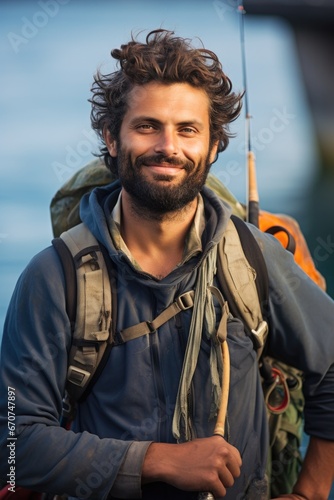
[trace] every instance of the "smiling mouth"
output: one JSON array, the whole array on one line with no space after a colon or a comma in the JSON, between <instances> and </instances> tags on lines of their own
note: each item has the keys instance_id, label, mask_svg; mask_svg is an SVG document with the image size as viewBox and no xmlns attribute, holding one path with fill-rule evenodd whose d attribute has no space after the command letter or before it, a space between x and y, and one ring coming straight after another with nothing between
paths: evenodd
<instances>
[{"instance_id":1,"label":"smiling mouth","mask_svg":"<svg viewBox=\"0 0 334 500\"><path fill-rule=\"evenodd\" d=\"M189 173L192 170L193 166L191 163L182 158L174 156L168 157L159 154L157 155L147 155L137 158L134 166L138 168L145 168L147 172L151 172L157 175L171 176L172 177L177 175L184 171Z\"/></svg>"},{"instance_id":2,"label":"smiling mouth","mask_svg":"<svg viewBox=\"0 0 334 500\"><path fill-rule=\"evenodd\" d=\"M165 167L183 168L183 163L174 161L158 161L150 160L152 161L147 161L142 163L146 166L150 166Z\"/></svg>"},{"instance_id":3,"label":"smiling mouth","mask_svg":"<svg viewBox=\"0 0 334 500\"><path fill-rule=\"evenodd\" d=\"M158 173L165 175L175 175L184 169L183 165L172 165L169 163L161 163L157 164L150 163L148 164L143 164L143 166L149 169L153 172Z\"/></svg>"}]
</instances>

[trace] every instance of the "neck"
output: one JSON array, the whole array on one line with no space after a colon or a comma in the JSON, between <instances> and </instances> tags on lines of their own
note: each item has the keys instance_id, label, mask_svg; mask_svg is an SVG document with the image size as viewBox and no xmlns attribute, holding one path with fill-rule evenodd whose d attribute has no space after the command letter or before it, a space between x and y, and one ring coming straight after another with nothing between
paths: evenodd
<instances>
[{"instance_id":1,"label":"neck","mask_svg":"<svg viewBox=\"0 0 334 500\"><path fill-rule=\"evenodd\" d=\"M194 218L197 207L197 198L184 207L183 209L176 212L171 212L158 217L154 214L147 214L139 213L135 206L131 197L124 189L122 192L122 222L121 233L124 240L132 255L144 271L160 279L170 273L182 259L186 237Z\"/></svg>"}]
</instances>

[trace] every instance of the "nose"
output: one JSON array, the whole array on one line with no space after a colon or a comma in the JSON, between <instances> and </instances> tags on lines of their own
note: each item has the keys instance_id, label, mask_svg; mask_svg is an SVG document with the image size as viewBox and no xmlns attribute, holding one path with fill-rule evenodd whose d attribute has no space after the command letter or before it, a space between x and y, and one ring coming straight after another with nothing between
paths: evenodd
<instances>
[{"instance_id":1,"label":"nose","mask_svg":"<svg viewBox=\"0 0 334 500\"><path fill-rule=\"evenodd\" d=\"M155 153L163 154L166 156L177 155L179 151L178 140L177 133L170 129L162 129L159 134L157 142L154 147Z\"/></svg>"}]
</instances>

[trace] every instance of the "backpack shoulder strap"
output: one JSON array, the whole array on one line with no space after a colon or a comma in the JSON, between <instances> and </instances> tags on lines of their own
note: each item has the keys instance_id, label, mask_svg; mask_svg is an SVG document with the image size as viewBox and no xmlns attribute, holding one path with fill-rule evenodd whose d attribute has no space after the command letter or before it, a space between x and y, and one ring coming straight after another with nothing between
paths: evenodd
<instances>
[{"instance_id":1,"label":"backpack shoulder strap","mask_svg":"<svg viewBox=\"0 0 334 500\"><path fill-rule=\"evenodd\" d=\"M71 328L72 334L74 329L76 317L77 297L77 285L76 270L72 254L65 243L61 238L57 237L52 240L52 243L57 253L63 268L64 275L65 281L65 289L66 311L70 321Z\"/></svg>"},{"instance_id":2,"label":"backpack shoulder strap","mask_svg":"<svg viewBox=\"0 0 334 500\"><path fill-rule=\"evenodd\" d=\"M237 217L232 216L223 237L218 246L218 258L217 269L218 277L224 296L228 302L231 313L243 321L247 332L251 337L260 358L268 332L268 327L266 310L268 302L268 275L266 265L260 247L244 221Z\"/></svg>"},{"instance_id":3,"label":"backpack shoulder strap","mask_svg":"<svg viewBox=\"0 0 334 500\"><path fill-rule=\"evenodd\" d=\"M80 224L61 234L60 238L56 238L52 242L58 253L64 269L66 290L66 305L72 329L72 344L69 357L67 380L67 393L74 402L82 398L90 385L104 354L108 351L107 346L112 344L112 292L106 264L100 247L96 239L84 224Z\"/></svg>"},{"instance_id":4,"label":"backpack shoulder strap","mask_svg":"<svg viewBox=\"0 0 334 500\"><path fill-rule=\"evenodd\" d=\"M66 290L66 305L71 325L73 338L69 359L67 391L73 401L82 400L96 379L97 374L103 369L102 357L108 353L113 341L112 330L112 303L113 299L111 286L103 250L95 238L84 224L79 224L55 238L52 242L61 260L64 269ZM218 248L218 278L233 315L242 319L249 334L253 340L256 348L261 354L268 330L267 323L263 318L263 306L267 304L268 284L266 266L260 249L254 237L244 222L236 216L230 221Z\"/></svg>"}]
</instances>

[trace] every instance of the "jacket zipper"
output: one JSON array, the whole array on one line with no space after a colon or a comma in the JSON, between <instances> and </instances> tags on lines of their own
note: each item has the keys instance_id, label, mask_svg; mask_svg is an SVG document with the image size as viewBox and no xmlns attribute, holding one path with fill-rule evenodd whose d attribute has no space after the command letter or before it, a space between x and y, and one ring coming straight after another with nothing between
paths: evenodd
<instances>
[{"instance_id":1,"label":"jacket zipper","mask_svg":"<svg viewBox=\"0 0 334 500\"><path fill-rule=\"evenodd\" d=\"M159 410L156 415L157 421L157 433L159 440L166 441L168 434L167 430L168 416L166 410L166 400L164 386L161 372L160 359L159 351L157 341L157 334L156 332L149 335L150 342L151 360L153 368L154 379L157 395ZM165 418L160 418L158 417L163 414Z\"/></svg>"}]
</instances>

